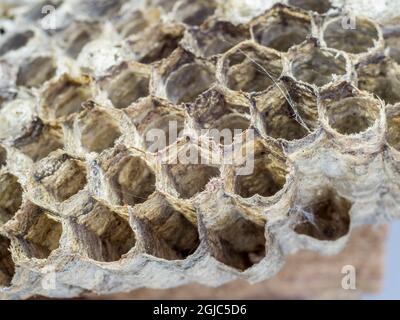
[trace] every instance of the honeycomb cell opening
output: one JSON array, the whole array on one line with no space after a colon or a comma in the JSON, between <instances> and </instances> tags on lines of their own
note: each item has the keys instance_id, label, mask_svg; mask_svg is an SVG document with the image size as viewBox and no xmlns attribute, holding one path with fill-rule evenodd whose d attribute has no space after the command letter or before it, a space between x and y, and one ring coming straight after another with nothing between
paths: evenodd
<instances>
[{"instance_id":1,"label":"honeycomb cell opening","mask_svg":"<svg viewBox=\"0 0 400 320\"><path fill-rule=\"evenodd\" d=\"M272 110L263 114L263 118L265 125L267 135L268 135L274 138L279 138L284 139L290 141L304 138L310 132L300 122L291 105L287 101L276 110Z\"/></svg>"},{"instance_id":2,"label":"honeycomb cell opening","mask_svg":"<svg viewBox=\"0 0 400 320\"><path fill-rule=\"evenodd\" d=\"M16 177L7 173L0 176L0 226L4 224L11 219L14 215L19 209L22 203L22 196L23 190Z\"/></svg>"},{"instance_id":3,"label":"honeycomb cell opening","mask_svg":"<svg viewBox=\"0 0 400 320\"><path fill-rule=\"evenodd\" d=\"M334 76L344 76L346 73L346 61L343 56L318 48L314 48L311 52L298 55L292 62L292 75L298 80L321 87L335 80Z\"/></svg>"},{"instance_id":4,"label":"honeycomb cell opening","mask_svg":"<svg viewBox=\"0 0 400 320\"><path fill-rule=\"evenodd\" d=\"M34 121L29 129L29 134L25 134L19 138L14 141L14 146L22 152L29 157L35 162L40 160L48 156L52 152L59 149L63 149L63 132L61 127L57 125L44 124L40 119L36 119L36 121Z\"/></svg>"},{"instance_id":5,"label":"honeycomb cell opening","mask_svg":"<svg viewBox=\"0 0 400 320\"><path fill-rule=\"evenodd\" d=\"M332 8L331 1L329 0L320 0L314 1L316 0L289 0L289 5L300 8L305 10L312 11L316 12L320 14L324 14Z\"/></svg>"},{"instance_id":6,"label":"honeycomb cell opening","mask_svg":"<svg viewBox=\"0 0 400 320\"><path fill-rule=\"evenodd\" d=\"M200 94L211 87L215 80L214 72L206 65L199 63L191 63L184 65L170 74L166 82L166 91L168 99L173 103L179 104L180 103L184 103L193 102L198 96Z\"/></svg>"},{"instance_id":7,"label":"honeycomb cell opening","mask_svg":"<svg viewBox=\"0 0 400 320\"><path fill-rule=\"evenodd\" d=\"M173 10L175 19L189 25L193 25L197 26L202 24L204 22L210 17L212 16L217 8L217 3L212 0L202 0L198 1L186 0L181 0L175 5Z\"/></svg>"},{"instance_id":8,"label":"honeycomb cell opening","mask_svg":"<svg viewBox=\"0 0 400 320\"><path fill-rule=\"evenodd\" d=\"M77 81L65 76L47 88L43 95L43 101L42 112L44 117L59 118L65 117L78 112L82 109L82 103L91 98L91 89L87 81Z\"/></svg>"},{"instance_id":9,"label":"honeycomb cell opening","mask_svg":"<svg viewBox=\"0 0 400 320\"><path fill-rule=\"evenodd\" d=\"M137 215L141 217L150 227L155 236L168 246L168 250L172 250L173 254L168 254L162 251L154 253L161 258L167 259L182 260L194 253L199 245L199 236L197 226L196 224L186 218L184 214L178 210L172 205L162 196L158 194L148 200L150 201L149 205L138 208Z\"/></svg>"},{"instance_id":10,"label":"honeycomb cell opening","mask_svg":"<svg viewBox=\"0 0 400 320\"><path fill-rule=\"evenodd\" d=\"M22 64L18 71L17 78L17 86L24 86L29 88L34 87L39 87L44 83L52 78L55 74L56 70L56 66L54 61L51 57L41 56L30 60Z\"/></svg>"},{"instance_id":11,"label":"honeycomb cell opening","mask_svg":"<svg viewBox=\"0 0 400 320\"><path fill-rule=\"evenodd\" d=\"M60 244L60 240L62 233L62 227L61 223L55 220L49 216L43 211L41 211L30 221L30 225L23 237L25 244L29 251L29 256L39 259L44 259L48 258L51 253L58 248Z\"/></svg>"},{"instance_id":12,"label":"honeycomb cell opening","mask_svg":"<svg viewBox=\"0 0 400 320\"><path fill-rule=\"evenodd\" d=\"M108 82L105 86L108 96L111 101L116 108L125 108L138 99L144 97L148 96L149 92L149 75L133 70L130 68L124 68L120 73L108 81Z\"/></svg>"},{"instance_id":13,"label":"honeycomb cell opening","mask_svg":"<svg viewBox=\"0 0 400 320\"><path fill-rule=\"evenodd\" d=\"M60 41L61 41L66 53L72 58L76 59L86 44L93 40L100 32L100 27L97 23L83 22L74 22L67 27L62 33Z\"/></svg>"},{"instance_id":14,"label":"honeycomb cell opening","mask_svg":"<svg viewBox=\"0 0 400 320\"><path fill-rule=\"evenodd\" d=\"M212 255L219 261L227 265L235 268L239 270L244 271L262 260L266 254L266 239L264 233L264 227L242 217L239 217L235 222L225 227L222 230L210 231L209 239L210 237Z\"/></svg>"},{"instance_id":15,"label":"honeycomb cell opening","mask_svg":"<svg viewBox=\"0 0 400 320\"><path fill-rule=\"evenodd\" d=\"M285 185L288 172L283 154L277 154L273 151L256 142L253 150L247 150L246 153L254 153L254 159L249 158L247 164L248 168L252 168L251 173L247 174L242 174L235 176L234 188L234 192L244 198L250 198L253 196L258 195L264 197L271 197L281 190Z\"/></svg>"},{"instance_id":16,"label":"honeycomb cell opening","mask_svg":"<svg viewBox=\"0 0 400 320\"><path fill-rule=\"evenodd\" d=\"M146 31L144 30L149 27L154 23L159 20L159 16L152 12L144 12L140 10L136 10L129 13L125 16L121 17L117 17L115 22L116 24L116 29L123 38L127 38L132 35L136 35Z\"/></svg>"},{"instance_id":17,"label":"honeycomb cell opening","mask_svg":"<svg viewBox=\"0 0 400 320\"><path fill-rule=\"evenodd\" d=\"M161 60L168 57L173 51L179 47L179 44L183 36L184 28L180 25L170 25L159 24L148 28L141 33L129 38L128 41L129 46L136 55L135 60L145 64L150 64Z\"/></svg>"},{"instance_id":18,"label":"honeycomb cell opening","mask_svg":"<svg viewBox=\"0 0 400 320\"><path fill-rule=\"evenodd\" d=\"M376 94L380 98L389 104L395 104L400 101L400 66L392 60L382 57L378 57L376 60L366 64L360 64L357 69L358 81L358 87L363 90Z\"/></svg>"},{"instance_id":19,"label":"honeycomb cell opening","mask_svg":"<svg viewBox=\"0 0 400 320\"><path fill-rule=\"evenodd\" d=\"M334 241L348 234L350 226L350 215L349 213L352 205L349 201L342 197L332 190L328 189L329 190L320 190L316 192L316 195L312 202L300 210L300 220L294 229L296 233L306 235L314 238L320 240Z\"/></svg>"},{"instance_id":20,"label":"honeycomb cell opening","mask_svg":"<svg viewBox=\"0 0 400 320\"><path fill-rule=\"evenodd\" d=\"M311 33L311 20L307 17L298 18L285 12L279 12L276 18L270 18L265 21L252 26L252 33L255 40L261 45L275 49L282 52L287 52L291 47L304 42Z\"/></svg>"},{"instance_id":21,"label":"honeycomb cell opening","mask_svg":"<svg viewBox=\"0 0 400 320\"><path fill-rule=\"evenodd\" d=\"M282 73L282 63L280 55L276 53L256 48L251 46L240 48L233 48L231 53L228 52L224 60L224 74L227 87L232 90L250 92L258 92L263 91L275 83Z\"/></svg>"},{"instance_id":22,"label":"honeycomb cell opening","mask_svg":"<svg viewBox=\"0 0 400 320\"><path fill-rule=\"evenodd\" d=\"M114 186L115 190L119 197L121 205L129 205L133 206L146 201L151 194L155 191L155 185L156 179L153 171L146 163L146 162L139 157L133 156L127 156L120 163L116 173L112 176L111 181Z\"/></svg>"},{"instance_id":23,"label":"honeycomb cell opening","mask_svg":"<svg viewBox=\"0 0 400 320\"><path fill-rule=\"evenodd\" d=\"M209 135L218 143L225 145L231 144L236 136L249 128L251 124L250 117L250 106L245 104L241 105L232 101L222 93L217 90L211 89L200 96L195 102L195 103L189 106L189 111L196 120L202 129L209 130Z\"/></svg>"},{"instance_id":24,"label":"honeycomb cell opening","mask_svg":"<svg viewBox=\"0 0 400 320\"><path fill-rule=\"evenodd\" d=\"M34 32L30 30L27 31L15 34L10 37L4 41L0 48L0 56L1 56L11 51L14 51L19 49L25 46L30 40L30 39L34 37Z\"/></svg>"},{"instance_id":25,"label":"honeycomb cell opening","mask_svg":"<svg viewBox=\"0 0 400 320\"><path fill-rule=\"evenodd\" d=\"M349 97L333 103L326 106L326 112L329 123L330 126L339 133L345 135L350 135L363 132L374 125L379 118L380 112L379 102L369 98L355 97Z\"/></svg>"},{"instance_id":26,"label":"honeycomb cell opening","mask_svg":"<svg viewBox=\"0 0 400 320\"><path fill-rule=\"evenodd\" d=\"M11 254L10 249L11 243L9 239L0 235L0 288L3 287L9 287L11 284L12 279L15 273L15 267Z\"/></svg>"},{"instance_id":27,"label":"honeycomb cell opening","mask_svg":"<svg viewBox=\"0 0 400 320\"><path fill-rule=\"evenodd\" d=\"M153 122L146 126L144 133L145 143L147 151L152 152L156 152L160 151L166 147L172 145L179 138L183 135L184 125L184 118L177 114L171 114L169 115L165 115L158 118L159 119L155 118ZM154 129L155 130L160 133L163 132L160 138L163 140L154 139L157 141L154 141L152 133Z\"/></svg>"},{"instance_id":28,"label":"honeycomb cell opening","mask_svg":"<svg viewBox=\"0 0 400 320\"><path fill-rule=\"evenodd\" d=\"M215 177L219 177L220 173L219 168L212 166L200 163L196 164L180 164L169 165L167 166L170 175L172 179L176 190L180 195L181 198L185 199L189 199L199 193L203 191L210 180Z\"/></svg>"},{"instance_id":29,"label":"honeycomb cell opening","mask_svg":"<svg viewBox=\"0 0 400 320\"><path fill-rule=\"evenodd\" d=\"M39 162L37 164L39 168L35 170L34 175L35 180L43 185L46 190L54 197L56 201L62 202L67 200L79 192L85 187L87 182L86 177L86 169L85 165L82 161L71 158L65 154L55 159L46 159L41 160L45 163Z\"/></svg>"},{"instance_id":30,"label":"honeycomb cell opening","mask_svg":"<svg viewBox=\"0 0 400 320\"><path fill-rule=\"evenodd\" d=\"M187 36L190 35L188 39L190 43L195 42L196 44L196 48L200 53L202 57L208 58L219 54L224 53L239 43L250 38L250 34L247 29L240 25L236 26L226 21L211 21L203 25L198 29L194 28L187 31Z\"/></svg>"},{"instance_id":31,"label":"honeycomb cell opening","mask_svg":"<svg viewBox=\"0 0 400 320\"><path fill-rule=\"evenodd\" d=\"M121 136L121 132L117 123L109 114L101 110L97 109L93 109L85 113L81 116L78 122L82 145L87 151L92 152L100 152L108 148L112 147L117 139Z\"/></svg>"},{"instance_id":32,"label":"honeycomb cell opening","mask_svg":"<svg viewBox=\"0 0 400 320\"><path fill-rule=\"evenodd\" d=\"M90 257L98 261L111 262L120 260L124 254L128 253L135 245L136 241L135 235L127 220L100 203L96 203L90 213L79 218L78 217L78 222L83 225L86 229L88 231L96 237L97 241L93 243L95 248L91 248L98 253Z\"/></svg>"},{"instance_id":33,"label":"honeycomb cell opening","mask_svg":"<svg viewBox=\"0 0 400 320\"><path fill-rule=\"evenodd\" d=\"M328 47L344 51L351 54L359 54L367 51L375 46L375 41L379 41L379 34L375 25L367 20L356 18L354 26L345 24L343 17L332 21L328 24L323 33L324 40Z\"/></svg>"}]
</instances>

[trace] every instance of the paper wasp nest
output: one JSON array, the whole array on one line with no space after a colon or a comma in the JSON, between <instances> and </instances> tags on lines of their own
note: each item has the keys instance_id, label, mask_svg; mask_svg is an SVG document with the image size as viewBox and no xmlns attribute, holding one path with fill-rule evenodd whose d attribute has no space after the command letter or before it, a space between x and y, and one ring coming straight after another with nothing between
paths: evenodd
<instances>
[{"instance_id":1,"label":"paper wasp nest","mask_svg":"<svg viewBox=\"0 0 400 320\"><path fill-rule=\"evenodd\" d=\"M280 3L272 1L155 0L151 1L105 0L68 1L48 0L42 1L3 1L1 5L0 48L0 297L18 299L38 295L54 297L74 297L86 292L107 293L127 291L142 287L167 288L191 282L215 286L240 278L255 282L275 276L284 263L285 257L300 249L309 249L325 254L334 254L343 248L353 227L362 224L389 221L400 213L400 22L395 16L400 13L395 0L375 7L367 1L291 0ZM167 146L157 150L148 138L154 132L165 133ZM236 134L233 139L213 137L213 130ZM187 153L196 155L198 163L184 162ZM171 136L169 130L172 123L182 135ZM241 143L250 131L255 139ZM253 166L244 173L247 163Z\"/></svg>"}]
</instances>

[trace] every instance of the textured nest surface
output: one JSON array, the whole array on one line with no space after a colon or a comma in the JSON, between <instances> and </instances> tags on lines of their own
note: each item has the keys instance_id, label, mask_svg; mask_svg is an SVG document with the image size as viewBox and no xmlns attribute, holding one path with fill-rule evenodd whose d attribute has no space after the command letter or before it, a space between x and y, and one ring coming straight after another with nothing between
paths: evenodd
<instances>
[{"instance_id":1,"label":"textured nest surface","mask_svg":"<svg viewBox=\"0 0 400 320\"><path fill-rule=\"evenodd\" d=\"M340 1L291 0L263 8L240 1L183 0L123 1L63 1L52 0L44 2L20 1L1 4L0 37L0 298L25 298L35 295L70 298L86 292L107 293L127 291L142 287L167 288L193 282L215 287L238 278L256 282L272 277L281 269L286 256L300 249L308 249L324 254L335 254L344 247L353 227L361 224L385 222L399 216L400 183L400 22L394 19L377 22L367 17L348 15L355 3L342 7ZM254 148L254 171L245 175L239 173L248 159L247 146L228 139L215 139L212 129L255 133ZM154 150L146 138L153 128L166 132L168 145L163 150ZM215 159L207 164L193 164L181 161L189 151L201 159ZM167 132L171 122L175 123L182 135L170 137ZM222 160L221 154L233 144L235 151ZM390 18L390 1L380 14ZM43 7L56 11L43 19ZM356 28L346 28L352 21ZM177 163L169 161L175 155Z\"/></svg>"}]
</instances>

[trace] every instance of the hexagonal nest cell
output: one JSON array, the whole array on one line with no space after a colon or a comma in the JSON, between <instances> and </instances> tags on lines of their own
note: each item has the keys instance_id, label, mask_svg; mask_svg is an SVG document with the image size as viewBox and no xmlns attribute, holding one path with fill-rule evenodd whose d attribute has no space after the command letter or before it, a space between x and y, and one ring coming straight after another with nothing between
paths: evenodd
<instances>
[{"instance_id":1,"label":"hexagonal nest cell","mask_svg":"<svg viewBox=\"0 0 400 320\"><path fill-rule=\"evenodd\" d=\"M266 145L260 140L256 140L253 146L245 151L246 156L242 157L245 159L245 164L252 169L250 174L242 174L237 169L234 178L234 192L243 198L250 198L256 195L264 197L271 197L281 190L286 182L286 177L288 173L288 169L286 164L286 160L282 150L276 149L276 147L270 147Z\"/></svg>"},{"instance_id":2,"label":"hexagonal nest cell","mask_svg":"<svg viewBox=\"0 0 400 320\"><path fill-rule=\"evenodd\" d=\"M183 109L176 106L163 99L151 96L147 98L142 99L130 107L124 110L137 129L143 140L145 147L148 152L157 152L162 150L166 147L172 145L183 133L185 122L185 114Z\"/></svg>"},{"instance_id":3,"label":"hexagonal nest cell","mask_svg":"<svg viewBox=\"0 0 400 320\"><path fill-rule=\"evenodd\" d=\"M41 116L46 119L61 119L78 112L82 109L82 103L88 100L93 95L90 86L90 79L87 77L73 78L66 74L64 75L48 84L41 97Z\"/></svg>"},{"instance_id":4,"label":"hexagonal nest cell","mask_svg":"<svg viewBox=\"0 0 400 320\"><path fill-rule=\"evenodd\" d=\"M279 82L276 87L272 87L267 91L254 96L254 102L257 109L260 113L261 119L265 129L266 134L271 137L279 139L284 139L289 141L303 138L318 126L317 98L315 92L310 88L293 83L289 78L289 83Z\"/></svg>"},{"instance_id":5,"label":"hexagonal nest cell","mask_svg":"<svg viewBox=\"0 0 400 320\"><path fill-rule=\"evenodd\" d=\"M29 60L26 62L19 68L17 78L17 85L29 87L39 87L54 76L56 71L56 66L55 62L51 56L40 56Z\"/></svg>"},{"instance_id":6,"label":"hexagonal nest cell","mask_svg":"<svg viewBox=\"0 0 400 320\"><path fill-rule=\"evenodd\" d=\"M347 200L339 195L334 191L328 188L327 188L316 191L316 195L312 201L299 210L299 221L294 230L296 233L306 235L321 240L327 240L332 241L342 237L348 234L350 225L350 215L351 203Z\"/></svg>"},{"instance_id":7,"label":"hexagonal nest cell","mask_svg":"<svg viewBox=\"0 0 400 320\"><path fill-rule=\"evenodd\" d=\"M229 198L225 197L218 206L218 216L207 220L207 213L203 212L206 226L206 233L205 240L208 244L213 257L224 264L243 271L257 264L265 257L268 250L268 242L265 235L264 221L255 222L235 205Z\"/></svg>"},{"instance_id":8,"label":"hexagonal nest cell","mask_svg":"<svg viewBox=\"0 0 400 320\"><path fill-rule=\"evenodd\" d=\"M157 66L156 72L157 76L153 81L153 86L164 86L165 97L174 104L192 102L196 99L198 95L210 88L215 81L215 74L214 65L208 61L197 58L189 52L181 48L177 48L171 55L169 60Z\"/></svg>"},{"instance_id":9,"label":"hexagonal nest cell","mask_svg":"<svg viewBox=\"0 0 400 320\"><path fill-rule=\"evenodd\" d=\"M86 214L79 217L76 221L85 228L85 232L89 233L91 240L92 247L90 248L91 252L90 257L95 260L108 262L117 261L132 248L135 246L136 240L135 234L131 228L127 219L118 214L99 202L95 202L92 207L89 213Z\"/></svg>"},{"instance_id":10,"label":"hexagonal nest cell","mask_svg":"<svg viewBox=\"0 0 400 320\"><path fill-rule=\"evenodd\" d=\"M175 19L189 25L200 25L207 20L207 18L211 17L214 13L217 8L217 3L212 0L201 0L197 1L185 0L180 0L174 5L173 10L173 15Z\"/></svg>"},{"instance_id":11,"label":"hexagonal nest cell","mask_svg":"<svg viewBox=\"0 0 400 320\"><path fill-rule=\"evenodd\" d=\"M332 82L337 78L341 78L347 74L347 62L344 57L336 52L334 52L311 45L311 46L306 45L303 52L296 54L295 56L291 61L291 67L293 76L297 79L306 83L320 87Z\"/></svg>"},{"instance_id":12,"label":"hexagonal nest cell","mask_svg":"<svg viewBox=\"0 0 400 320\"><path fill-rule=\"evenodd\" d=\"M380 101L369 96L358 93L351 85L343 84L345 85L332 88L332 91L338 92L336 95L330 91L326 92L322 97L322 103L324 107L324 112L330 126L332 128L340 134L347 135L357 134L365 131L377 123L380 116L381 105ZM335 91L340 87L341 91Z\"/></svg>"},{"instance_id":13,"label":"hexagonal nest cell","mask_svg":"<svg viewBox=\"0 0 400 320\"><path fill-rule=\"evenodd\" d=\"M256 42L264 46L269 47L284 52L288 51L292 47L301 43L307 39L311 34L311 18L306 14L291 10L285 7L277 6L275 10L268 12L254 21L251 27L252 35Z\"/></svg>"},{"instance_id":14,"label":"hexagonal nest cell","mask_svg":"<svg viewBox=\"0 0 400 320\"><path fill-rule=\"evenodd\" d=\"M22 152L29 157L35 162L42 159L48 156L52 152L59 149L62 149L64 145L63 143L64 139L62 128L58 125L45 124L39 119L41 118L37 118L33 121L25 134L17 139L13 143L14 147L18 148Z\"/></svg>"},{"instance_id":15,"label":"hexagonal nest cell","mask_svg":"<svg viewBox=\"0 0 400 320\"><path fill-rule=\"evenodd\" d=\"M100 152L113 146L115 142L122 134L117 122L104 110L95 107L84 111L77 120L79 129L82 146L89 152Z\"/></svg>"},{"instance_id":16,"label":"hexagonal nest cell","mask_svg":"<svg viewBox=\"0 0 400 320\"><path fill-rule=\"evenodd\" d=\"M35 182L43 186L51 196L53 196L56 201L62 202L67 200L76 194L86 186L86 169L85 164L81 161L73 158L64 153L60 152L54 154L50 157L37 162L35 168L33 175Z\"/></svg>"},{"instance_id":17,"label":"hexagonal nest cell","mask_svg":"<svg viewBox=\"0 0 400 320\"><path fill-rule=\"evenodd\" d=\"M51 213L42 208L37 206L29 202L25 202L12 221L7 226L8 232L14 236L18 244L18 248L27 258L47 259L53 251L59 248L60 244L60 240L62 233L62 225L58 219L54 218Z\"/></svg>"},{"instance_id":18,"label":"hexagonal nest cell","mask_svg":"<svg viewBox=\"0 0 400 320\"><path fill-rule=\"evenodd\" d=\"M106 92L114 107L119 108L125 108L138 99L147 96L149 93L149 69L145 66L134 63L126 64L128 63L123 63L109 71L110 75L100 80L100 85Z\"/></svg>"},{"instance_id":19,"label":"hexagonal nest cell","mask_svg":"<svg viewBox=\"0 0 400 320\"><path fill-rule=\"evenodd\" d=\"M376 42L379 40L379 35L378 30L375 24L365 19L350 17L347 25L345 18L341 17L329 22L323 32L323 37L328 47L344 51L351 54L358 54L366 52L374 47Z\"/></svg>"},{"instance_id":20,"label":"hexagonal nest cell","mask_svg":"<svg viewBox=\"0 0 400 320\"><path fill-rule=\"evenodd\" d=\"M250 103L243 102L241 103L236 101L216 87L215 89L211 89L202 94L193 104L188 105L189 111L191 115L195 120L200 130L208 130L208 134L217 142L226 145L233 143L235 137L249 128L251 124L250 121L251 117L250 112Z\"/></svg>"},{"instance_id":21,"label":"hexagonal nest cell","mask_svg":"<svg viewBox=\"0 0 400 320\"><path fill-rule=\"evenodd\" d=\"M4 55L10 52L15 51L27 45L30 40L35 36L34 32L30 30L26 31L20 32L13 34L4 40L0 45L0 56Z\"/></svg>"},{"instance_id":22,"label":"hexagonal nest cell","mask_svg":"<svg viewBox=\"0 0 400 320\"><path fill-rule=\"evenodd\" d=\"M120 154L116 160L117 160L112 169L107 170L107 174L113 187L118 199L118 204L123 205L133 205L144 202L155 190L156 177L154 172L144 160L138 156L133 156L126 154Z\"/></svg>"},{"instance_id":23,"label":"hexagonal nest cell","mask_svg":"<svg viewBox=\"0 0 400 320\"><path fill-rule=\"evenodd\" d=\"M134 212L134 216L148 225L148 230L152 233L152 237L157 238L161 243L159 250L151 252L156 256L169 260L184 259L195 252L199 244L199 236L196 223L190 219L163 196L159 193L154 193L146 203L136 206Z\"/></svg>"},{"instance_id":24,"label":"hexagonal nest cell","mask_svg":"<svg viewBox=\"0 0 400 320\"><path fill-rule=\"evenodd\" d=\"M273 50L249 42L245 42L233 48L226 53L221 61L221 77L222 83L232 90L248 92L259 92L264 90L271 86L282 73L282 59L280 54Z\"/></svg>"}]
</instances>

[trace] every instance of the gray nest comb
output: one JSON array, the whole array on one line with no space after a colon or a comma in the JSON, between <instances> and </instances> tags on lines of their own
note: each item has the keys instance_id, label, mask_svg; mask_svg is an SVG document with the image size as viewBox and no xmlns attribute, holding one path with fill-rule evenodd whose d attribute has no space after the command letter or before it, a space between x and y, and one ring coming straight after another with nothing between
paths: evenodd
<instances>
[{"instance_id":1,"label":"gray nest comb","mask_svg":"<svg viewBox=\"0 0 400 320\"><path fill-rule=\"evenodd\" d=\"M400 22L393 17L394 1L382 6L379 17L373 16L366 1L323 1L295 0L284 3L263 2L264 6L249 5L244 1L179 0L127 1L66 1L50 0L41 3L33 1L3 1L0 7L0 298L17 299L38 295L54 297L74 297L86 292L105 293L129 291L140 287L167 288L193 282L215 286L240 278L255 282L274 276L284 264L285 257L300 249L314 250L323 254L335 254L343 248L354 226L388 221L400 215L400 103ZM165 148L156 151L146 138L153 129L167 133L171 122L184 134L167 140ZM253 170L245 175L242 171L248 160L250 144L236 143L249 132L254 132L252 147ZM232 140L212 137L212 130L243 131ZM195 154L198 159L215 159L197 164L183 161L187 153Z\"/></svg>"}]
</instances>

